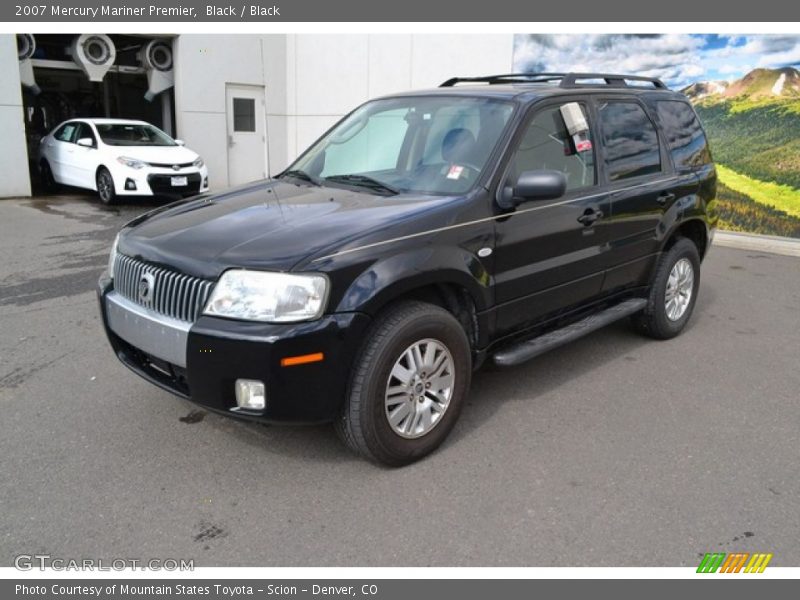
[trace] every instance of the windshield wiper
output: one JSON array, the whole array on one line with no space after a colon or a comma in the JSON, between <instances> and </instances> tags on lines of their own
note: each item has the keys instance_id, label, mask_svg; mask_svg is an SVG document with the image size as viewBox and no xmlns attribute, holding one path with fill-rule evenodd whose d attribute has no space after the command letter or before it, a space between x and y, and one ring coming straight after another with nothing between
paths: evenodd
<instances>
[{"instance_id":1,"label":"windshield wiper","mask_svg":"<svg viewBox=\"0 0 800 600\"><path fill-rule=\"evenodd\" d=\"M325 178L326 181L338 182L366 188L387 193L393 195L399 194L400 190L378 180L368 176L355 174L342 174L340 175L333 175Z\"/></svg>"},{"instance_id":2,"label":"windshield wiper","mask_svg":"<svg viewBox=\"0 0 800 600\"><path fill-rule=\"evenodd\" d=\"M281 178L286 177L290 177L298 179L311 183L316 186L320 186L321 184L318 179L314 177L306 172L302 170L290 170L283 172L280 176Z\"/></svg>"}]
</instances>

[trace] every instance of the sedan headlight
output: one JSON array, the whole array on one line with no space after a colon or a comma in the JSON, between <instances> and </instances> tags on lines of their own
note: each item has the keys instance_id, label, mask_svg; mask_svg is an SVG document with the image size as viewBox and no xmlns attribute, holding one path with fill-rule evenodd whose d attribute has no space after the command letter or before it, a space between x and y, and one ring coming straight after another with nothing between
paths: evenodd
<instances>
[{"instance_id":1,"label":"sedan headlight","mask_svg":"<svg viewBox=\"0 0 800 600\"><path fill-rule=\"evenodd\" d=\"M317 318L324 312L328 281L326 276L319 274L294 274L234 269L224 272L215 287L204 309L204 314L246 320L268 322L289 322L309 320Z\"/></svg>"},{"instance_id":2,"label":"sedan headlight","mask_svg":"<svg viewBox=\"0 0 800 600\"><path fill-rule=\"evenodd\" d=\"M133 158L124 156L120 156L116 158L118 162L123 165L135 169L141 169L146 166L146 162Z\"/></svg>"},{"instance_id":3,"label":"sedan headlight","mask_svg":"<svg viewBox=\"0 0 800 600\"><path fill-rule=\"evenodd\" d=\"M200 157L198 157L192 164L194 167L199 168L203 167L204 163L203 159Z\"/></svg>"},{"instance_id":4,"label":"sedan headlight","mask_svg":"<svg viewBox=\"0 0 800 600\"><path fill-rule=\"evenodd\" d=\"M115 238L113 242L109 256L108 267L108 273L110 278L113 279L114 273L114 265L116 260L117 254L117 250L119 238L119 232Z\"/></svg>"}]
</instances>

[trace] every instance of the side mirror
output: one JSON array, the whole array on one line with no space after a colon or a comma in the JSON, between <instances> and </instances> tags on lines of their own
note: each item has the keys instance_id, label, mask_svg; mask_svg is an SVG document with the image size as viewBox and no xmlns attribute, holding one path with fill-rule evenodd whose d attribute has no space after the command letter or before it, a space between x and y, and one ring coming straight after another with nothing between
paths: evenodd
<instances>
[{"instance_id":1,"label":"side mirror","mask_svg":"<svg viewBox=\"0 0 800 600\"><path fill-rule=\"evenodd\" d=\"M181 139L174 139L175 143L179 146L185 146L185 141L184 141Z\"/></svg>"},{"instance_id":2,"label":"side mirror","mask_svg":"<svg viewBox=\"0 0 800 600\"><path fill-rule=\"evenodd\" d=\"M502 208L511 209L523 202L539 200L557 199L565 194L567 183L566 177L562 172L554 170L523 171L518 177L513 187L508 185L504 188L499 199L498 203Z\"/></svg>"},{"instance_id":3,"label":"side mirror","mask_svg":"<svg viewBox=\"0 0 800 600\"><path fill-rule=\"evenodd\" d=\"M76 141L77 145L90 148L94 147L94 143L92 139L90 138L81 138Z\"/></svg>"}]
</instances>

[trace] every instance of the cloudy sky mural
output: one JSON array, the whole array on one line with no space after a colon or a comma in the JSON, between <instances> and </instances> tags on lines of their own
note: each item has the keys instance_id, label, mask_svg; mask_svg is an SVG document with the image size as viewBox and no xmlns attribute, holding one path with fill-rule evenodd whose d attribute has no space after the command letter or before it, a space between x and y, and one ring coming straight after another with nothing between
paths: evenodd
<instances>
[{"instance_id":1,"label":"cloudy sky mural","mask_svg":"<svg viewBox=\"0 0 800 600\"><path fill-rule=\"evenodd\" d=\"M633 35L610 35L606 34L582 35L555 35L522 34L515 36L514 71L597 71L630 73L659 77L674 88L680 88L696 81L737 79L756 67L800 66L800 36L778 35L685 35L681 34Z\"/></svg>"}]
</instances>

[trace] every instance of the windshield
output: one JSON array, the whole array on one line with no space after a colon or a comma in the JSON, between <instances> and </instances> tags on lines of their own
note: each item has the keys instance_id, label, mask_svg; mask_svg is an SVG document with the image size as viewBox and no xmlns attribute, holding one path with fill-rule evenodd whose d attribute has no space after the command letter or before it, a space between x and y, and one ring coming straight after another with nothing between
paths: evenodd
<instances>
[{"instance_id":1,"label":"windshield","mask_svg":"<svg viewBox=\"0 0 800 600\"><path fill-rule=\"evenodd\" d=\"M146 124L114 123L95 124L100 137L105 144L113 146L173 146L177 145L173 139L165 133L152 125Z\"/></svg>"},{"instance_id":2,"label":"windshield","mask_svg":"<svg viewBox=\"0 0 800 600\"><path fill-rule=\"evenodd\" d=\"M468 191L479 178L513 111L513 104L495 99L446 97L406 97L373 101L357 109L314 145L284 173L285 177L304 179L312 183L322 182L363 187L378 193L416 192L439 194L459 194Z\"/></svg>"}]
</instances>

